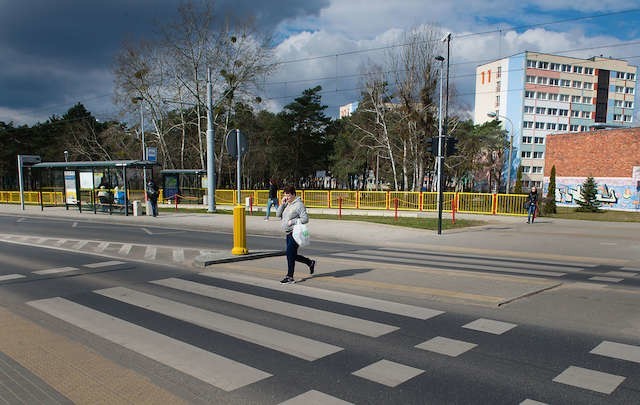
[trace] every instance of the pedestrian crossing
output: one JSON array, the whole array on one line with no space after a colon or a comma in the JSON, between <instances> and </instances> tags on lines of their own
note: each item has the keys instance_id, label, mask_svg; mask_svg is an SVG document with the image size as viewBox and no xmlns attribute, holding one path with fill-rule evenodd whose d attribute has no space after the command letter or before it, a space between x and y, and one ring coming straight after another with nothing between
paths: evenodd
<instances>
[{"instance_id":1,"label":"pedestrian crossing","mask_svg":"<svg viewBox=\"0 0 640 405\"><path fill-rule=\"evenodd\" d=\"M264 403L300 404L304 403L337 404L376 402L376 393L384 392L384 398L400 404L413 389L420 393L419 400L429 402L428 395L435 374L459 368L465 358L473 363L479 358L491 362L491 356L483 352L489 341L497 344L515 334L523 333L521 325L496 319L450 316L446 311L295 284L282 286L276 281L230 273L205 272L188 276L164 278L134 285L106 287L69 297L52 297L26 302L30 307L207 384L226 393L241 392L254 397L272 385L288 387L285 393ZM613 402L627 380L624 367L611 370L588 368L589 364L568 364L543 383L565 387L560 395L570 395L571 390L579 389L609 396ZM640 346L604 340L596 343L586 357L607 358L636 365L640 363ZM346 385L333 389L318 378L327 374ZM532 398L524 388L518 403L535 403L543 398ZM118 265L116 261L91 264L95 269ZM524 379L530 378L527 371L514 368L513 373ZM146 321L146 314L155 314L155 321ZM363 355L365 346L374 354ZM300 380L290 381L293 375L301 375Z\"/></svg>"}]
</instances>

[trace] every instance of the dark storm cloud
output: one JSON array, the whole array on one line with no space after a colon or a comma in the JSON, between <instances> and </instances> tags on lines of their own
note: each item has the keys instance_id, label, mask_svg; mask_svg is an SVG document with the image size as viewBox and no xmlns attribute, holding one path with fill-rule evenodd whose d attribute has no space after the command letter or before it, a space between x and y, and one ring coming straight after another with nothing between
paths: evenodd
<instances>
[{"instance_id":1,"label":"dark storm cloud","mask_svg":"<svg viewBox=\"0 0 640 405\"><path fill-rule=\"evenodd\" d=\"M0 1L0 56L0 87L2 91L0 98L0 108L9 109L34 108L40 106L71 103L61 111L49 111L42 116L63 112L74 103L97 94L81 94L90 89L103 92L110 86L112 79L109 74L115 56L125 40L151 39L159 30L161 25L175 18L178 6L183 2L176 0L17 0ZM301 1L297 0L266 1L244 0L220 0L215 3L216 15L243 18L254 16L259 27L270 30L286 19L304 15L315 15L328 4L328 0ZM10 121L11 117L0 116L0 121ZM88 83L87 80L102 80L104 83Z\"/></svg>"}]
</instances>

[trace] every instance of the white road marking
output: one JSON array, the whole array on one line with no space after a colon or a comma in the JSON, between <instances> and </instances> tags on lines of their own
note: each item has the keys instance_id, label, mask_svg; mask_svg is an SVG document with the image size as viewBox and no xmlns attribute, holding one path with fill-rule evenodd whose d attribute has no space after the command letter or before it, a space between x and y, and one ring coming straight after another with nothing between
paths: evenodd
<instances>
[{"instance_id":1,"label":"white road marking","mask_svg":"<svg viewBox=\"0 0 640 405\"><path fill-rule=\"evenodd\" d=\"M285 401L280 403L279 405L353 405L352 403L342 400L316 390L311 390Z\"/></svg>"},{"instance_id":2,"label":"white road marking","mask_svg":"<svg viewBox=\"0 0 640 405\"><path fill-rule=\"evenodd\" d=\"M130 252L132 248L132 245L130 244L123 244L118 253L121 255L125 256L129 255Z\"/></svg>"},{"instance_id":3,"label":"white road marking","mask_svg":"<svg viewBox=\"0 0 640 405\"><path fill-rule=\"evenodd\" d=\"M146 260L155 260L156 258L157 252L157 248L153 246L147 246L145 251L144 258Z\"/></svg>"},{"instance_id":4,"label":"white road marking","mask_svg":"<svg viewBox=\"0 0 640 405\"><path fill-rule=\"evenodd\" d=\"M640 346L624 344L608 341L602 341L597 347L590 351L591 353L633 362L640 363Z\"/></svg>"},{"instance_id":5,"label":"white road marking","mask_svg":"<svg viewBox=\"0 0 640 405\"><path fill-rule=\"evenodd\" d=\"M313 361L344 349L339 347L246 321L238 319L159 297L122 287L115 287L96 291L94 292L129 304L181 320L246 341L306 360Z\"/></svg>"},{"instance_id":6,"label":"white road marking","mask_svg":"<svg viewBox=\"0 0 640 405\"><path fill-rule=\"evenodd\" d=\"M453 357L456 357L477 346L476 344L438 336L415 346L417 348L442 354Z\"/></svg>"},{"instance_id":7,"label":"white road marking","mask_svg":"<svg viewBox=\"0 0 640 405\"><path fill-rule=\"evenodd\" d=\"M398 363L383 359L379 361L354 372L352 374L365 379L390 387L395 387L423 373L423 370Z\"/></svg>"},{"instance_id":8,"label":"white road marking","mask_svg":"<svg viewBox=\"0 0 640 405\"><path fill-rule=\"evenodd\" d=\"M43 275L55 274L67 272L76 271L80 269L73 267L61 267L59 268L55 268L47 269L43 270L33 271L34 274Z\"/></svg>"},{"instance_id":9,"label":"white road marking","mask_svg":"<svg viewBox=\"0 0 640 405\"><path fill-rule=\"evenodd\" d=\"M4 275L0 276L0 281L6 281L15 279L24 278L25 276L21 274L7 274L9 275Z\"/></svg>"},{"instance_id":10,"label":"white road marking","mask_svg":"<svg viewBox=\"0 0 640 405\"><path fill-rule=\"evenodd\" d=\"M268 378L271 374L202 349L109 315L75 303L59 297L28 302L28 305L96 335L182 372L226 391L231 391L249 384Z\"/></svg>"},{"instance_id":11,"label":"white road marking","mask_svg":"<svg viewBox=\"0 0 640 405\"><path fill-rule=\"evenodd\" d=\"M172 253L173 255L173 261L179 263L184 262L185 258L184 251L184 249L180 248L175 248Z\"/></svg>"},{"instance_id":12,"label":"white road marking","mask_svg":"<svg viewBox=\"0 0 640 405\"><path fill-rule=\"evenodd\" d=\"M103 252L108 247L110 243L108 242L101 242L96 246L94 250L97 252Z\"/></svg>"},{"instance_id":13,"label":"white road marking","mask_svg":"<svg viewBox=\"0 0 640 405\"><path fill-rule=\"evenodd\" d=\"M516 324L493 320L481 318L461 327L470 329L493 334L500 335L516 327Z\"/></svg>"},{"instance_id":14,"label":"white road marking","mask_svg":"<svg viewBox=\"0 0 640 405\"><path fill-rule=\"evenodd\" d=\"M361 319L326 311L244 293L176 278L152 281L152 283L179 290L241 305L248 307L314 323L371 337L378 337L399 329L398 327Z\"/></svg>"},{"instance_id":15,"label":"white road marking","mask_svg":"<svg viewBox=\"0 0 640 405\"><path fill-rule=\"evenodd\" d=\"M125 262L117 261L105 261L107 262L102 262L87 264L83 265L84 267L91 268L99 268L113 266L123 264L125 264Z\"/></svg>"},{"instance_id":16,"label":"white road marking","mask_svg":"<svg viewBox=\"0 0 640 405\"><path fill-rule=\"evenodd\" d=\"M78 241L72 248L76 250L79 250L83 248L89 241L85 240L83 241Z\"/></svg>"},{"instance_id":17,"label":"white road marking","mask_svg":"<svg viewBox=\"0 0 640 405\"><path fill-rule=\"evenodd\" d=\"M571 366L552 380L556 382L606 394L611 394L625 379L625 377L574 366Z\"/></svg>"},{"instance_id":18,"label":"white road marking","mask_svg":"<svg viewBox=\"0 0 640 405\"><path fill-rule=\"evenodd\" d=\"M617 283L622 281L625 279L619 278L607 277L593 276L595 277L590 277L589 280L596 281L606 282Z\"/></svg>"},{"instance_id":19,"label":"white road marking","mask_svg":"<svg viewBox=\"0 0 640 405\"><path fill-rule=\"evenodd\" d=\"M410 317L425 320L439 315L445 312L423 307L422 307L387 301L340 292L327 290L296 284L286 290L286 292L290 293L358 307ZM259 278L228 273L198 273L203 276L228 280L275 290L282 291L282 285L277 281L267 280Z\"/></svg>"}]
</instances>

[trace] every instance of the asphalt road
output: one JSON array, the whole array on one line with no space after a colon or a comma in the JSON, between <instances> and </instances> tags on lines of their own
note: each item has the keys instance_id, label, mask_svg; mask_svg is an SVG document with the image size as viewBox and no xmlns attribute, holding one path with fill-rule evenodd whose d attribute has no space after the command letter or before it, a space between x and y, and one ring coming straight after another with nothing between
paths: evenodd
<instances>
[{"instance_id":1,"label":"asphalt road","mask_svg":"<svg viewBox=\"0 0 640 405\"><path fill-rule=\"evenodd\" d=\"M465 251L423 250L318 241L306 254L318 259L319 273L310 278L303 265L297 268L299 283L283 286L277 283L285 263L282 257L221 264L198 270L189 265L190 252L229 248L230 233L168 227L86 223L78 220L0 216L3 233L15 236L0 241L0 360L3 372L0 396L7 403L125 402L250 403L330 403L477 404L559 403L583 404L637 403L640 396L640 349L637 331L638 276L623 266L584 260L518 257ZM280 236L250 235L250 245L262 249L280 249L283 242Z\"/></svg>"}]
</instances>

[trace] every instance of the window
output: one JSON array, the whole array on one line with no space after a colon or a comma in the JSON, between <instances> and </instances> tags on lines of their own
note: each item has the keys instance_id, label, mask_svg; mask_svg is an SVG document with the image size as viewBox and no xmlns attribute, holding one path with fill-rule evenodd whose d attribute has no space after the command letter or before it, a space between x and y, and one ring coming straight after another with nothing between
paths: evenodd
<instances>
[{"instance_id":1,"label":"window","mask_svg":"<svg viewBox=\"0 0 640 405\"><path fill-rule=\"evenodd\" d=\"M534 143L537 144L544 144L544 137L534 137Z\"/></svg>"},{"instance_id":2,"label":"window","mask_svg":"<svg viewBox=\"0 0 640 405\"><path fill-rule=\"evenodd\" d=\"M534 98L535 96L535 92L531 91L525 91L525 98Z\"/></svg>"},{"instance_id":3,"label":"window","mask_svg":"<svg viewBox=\"0 0 640 405\"><path fill-rule=\"evenodd\" d=\"M530 68L535 68L537 64L535 60L527 60L527 67Z\"/></svg>"},{"instance_id":4,"label":"window","mask_svg":"<svg viewBox=\"0 0 640 405\"><path fill-rule=\"evenodd\" d=\"M527 75L526 78L526 83L535 83L536 78L535 76Z\"/></svg>"},{"instance_id":5,"label":"window","mask_svg":"<svg viewBox=\"0 0 640 405\"><path fill-rule=\"evenodd\" d=\"M624 79L625 77L625 72L616 72L616 78L619 79Z\"/></svg>"},{"instance_id":6,"label":"window","mask_svg":"<svg viewBox=\"0 0 640 405\"><path fill-rule=\"evenodd\" d=\"M536 114L545 114L546 110L546 108L544 107L536 107Z\"/></svg>"},{"instance_id":7,"label":"window","mask_svg":"<svg viewBox=\"0 0 640 405\"><path fill-rule=\"evenodd\" d=\"M580 103L581 99L581 97L579 96L571 96L571 102L576 103Z\"/></svg>"},{"instance_id":8,"label":"window","mask_svg":"<svg viewBox=\"0 0 640 405\"><path fill-rule=\"evenodd\" d=\"M583 118L590 119L591 117L591 112L587 111L582 111L581 117Z\"/></svg>"},{"instance_id":9,"label":"window","mask_svg":"<svg viewBox=\"0 0 640 405\"><path fill-rule=\"evenodd\" d=\"M571 70L571 65L565 64L563 64L561 69L563 73L564 72L570 72Z\"/></svg>"},{"instance_id":10,"label":"window","mask_svg":"<svg viewBox=\"0 0 640 405\"><path fill-rule=\"evenodd\" d=\"M579 126L577 125L574 124L570 125L570 131L573 132L578 132L579 130Z\"/></svg>"},{"instance_id":11,"label":"window","mask_svg":"<svg viewBox=\"0 0 640 405\"><path fill-rule=\"evenodd\" d=\"M536 94L536 98L540 100L547 100L548 94L545 92L537 92Z\"/></svg>"},{"instance_id":12,"label":"window","mask_svg":"<svg viewBox=\"0 0 640 405\"><path fill-rule=\"evenodd\" d=\"M587 131L590 129L586 126L582 126L584 125L580 126L580 131L583 132Z\"/></svg>"},{"instance_id":13,"label":"window","mask_svg":"<svg viewBox=\"0 0 640 405\"><path fill-rule=\"evenodd\" d=\"M542 69L548 69L548 62L538 61L537 66L537 68Z\"/></svg>"},{"instance_id":14,"label":"window","mask_svg":"<svg viewBox=\"0 0 640 405\"><path fill-rule=\"evenodd\" d=\"M500 95L496 96L496 100L495 105L497 108L500 104L500 96L498 96Z\"/></svg>"},{"instance_id":15,"label":"window","mask_svg":"<svg viewBox=\"0 0 640 405\"><path fill-rule=\"evenodd\" d=\"M544 129L545 127L545 123L543 122L536 122L535 124L535 128L538 129Z\"/></svg>"},{"instance_id":16,"label":"window","mask_svg":"<svg viewBox=\"0 0 640 405\"><path fill-rule=\"evenodd\" d=\"M497 67L496 78L499 79L501 78L501 66L499 66Z\"/></svg>"},{"instance_id":17,"label":"window","mask_svg":"<svg viewBox=\"0 0 640 405\"><path fill-rule=\"evenodd\" d=\"M540 166L536 166L532 167L532 173L542 173L542 167Z\"/></svg>"},{"instance_id":18,"label":"window","mask_svg":"<svg viewBox=\"0 0 640 405\"><path fill-rule=\"evenodd\" d=\"M549 93L548 98L549 100L556 101L558 100L558 94L556 93Z\"/></svg>"},{"instance_id":19,"label":"window","mask_svg":"<svg viewBox=\"0 0 640 405\"><path fill-rule=\"evenodd\" d=\"M575 88L581 88L582 86L582 82L578 81L575 81L575 79L572 83L572 87Z\"/></svg>"},{"instance_id":20,"label":"window","mask_svg":"<svg viewBox=\"0 0 640 405\"><path fill-rule=\"evenodd\" d=\"M574 110L572 110L571 113L571 117L573 117L578 118L580 115L580 111Z\"/></svg>"},{"instance_id":21,"label":"window","mask_svg":"<svg viewBox=\"0 0 640 405\"><path fill-rule=\"evenodd\" d=\"M534 112L534 107L532 106L524 106L524 113L527 114L533 114Z\"/></svg>"},{"instance_id":22,"label":"window","mask_svg":"<svg viewBox=\"0 0 640 405\"><path fill-rule=\"evenodd\" d=\"M567 131L567 126L568 128L567 124L558 124L558 130L561 131Z\"/></svg>"},{"instance_id":23,"label":"window","mask_svg":"<svg viewBox=\"0 0 640 405\"><path fill-rule=\"evenodd\" d=\"M556 124L554 123L547 123L546 128L548 130L556 130Z\"/></svg>"},{"instance_id":24,"label":"window","mask_svg":"<svg viewBox=\"0 0 640 405\"><path fill-rule=\"evenodd\" d=\"M622 86L615 86L615 93L623 93L624 91L624 87Z\"/></svg>"},{"instance_id":25,"label":"window","mask_svg":"<svg viewBox=\"0 0 640 405\"><path fill-rule=\"evenodd\" d=\"M530 173L530 168L531 170L530 166L522 166L522 172L525 173Z\"/></svg>"},{"instance_id":26,"label":"window","mask_svg":"<svg viewBox=\"0 0 640 405\"><path fill-rule=\"evenodd\" d=\"M523 128L528 129L534 128L533 127L534 124L533 121L523 121Z\"/></svg>"},{"instance_id":27,"label":"window","mask_svg":"<svg viewBox=\"0 0 640 405\"><path fill-rule=\"evenodd\" d=\"M623 115L623 121L626 122L632 122L632 115Z\"/></svg>"},{"instance_id":28,"label":"window","mask_svg":"<svg viewBox=\"0 0 640 405\"><path fill-rule=\"evenodd\" d=\"M559 79L555 78L550 78L549 81L549 85L558 86L559 86Z\"/></svg>"},{"instance_id":29,"label":"window","mask_svg":"<svg viewBox=\"0 0 640 405\"><path fill-rule=\"evenodd\" d=\"M583 82L583 89L592 90L593 88L593 83L589 82Z\"/></svg>"},{"instance_id":30,"label":"window","mask_svg":"<svg viewBox=\"0 0 640 405\"><path fill-rule=\"evenodd\" d=\"M550 70L559 71L561 70L561 65L557 63L551 63L550 62L549 67Z\"/></svg>"},{"instance_id":31,"label":"window","mask_svg":"<svg viewBox=\"0 0 640 405\"><path fill-rule=\"evenodd\" d=\"M627 73L626 75L626 79L629 80L635 80L635 74L633 73Z\"/></svg>"},{"instance_id":32,"label":"window","mask_svg":"<svg viewBox=\"0 0 640 405\"><path fill-rule=\"evenodd\" d=\"M532 142L532 137L530 136L523 136L522 139L522 143L525 144L531 144Z\"/></svg>"},{"instance_id":33,"label":"window","mask_svg":"<svg viewBox=\"0 0 640 405\"><path fill-rule=\"evenodd\" d=\"M549 108L547 109L547 113L548 115L552 115L554 116L558 114L558 109L556 108Z\"/></svg>"},{"instance_id":34,"label":"window","mask_svg":"<svg viewBox=\"0 0 640 405\"><path fill-rule=\"evenodd\" d=\"M587 104L591 104L592 102L592 97L582 97L582 103Z\"/></svg>"},{"instance_id":35,"label":"window","mask_svg":"<svg viewBox=\"0 0 640 405\"><path fill-rule=\"evenodd\" d=\"M561 116L568 116L568 111L570 110L564 109L559 109L558 111L558 115Z\"/></svg>"},{"instance_id":36,"label":"window","mask_svg":"<svg viewBox=\"0 0 640 405\"><path fill-rule=\"evenodd\" d=\"M560 94L559 101L564 102L569 102L569 95L565 94Z\"/></svg>"},{"instance_id":37,"label":"window","mask_svg":"<svg viewBox=\"0 0 640 405\"><path fill-rule=\"evenodd\" d=\"M623 101L621 100L614 100L614 107L622 107L623 103Z\"/></svg>"},{"instance_id":38,"label":"window","mask_svg":"<svg viewBox=\"0 0 640 405\"><path fill-rule=\"evenodd\" d=\"M570 80L562 79L560 81L560 86L565 87L569 87L571 86L571 82Z\"/></svg>"},{"instance_id":39,"label":"window","mask_svg":"<svg viewBox=\"0 0 640 405\"><path fill-rule=\"evenodd\" d=\"M531 156L531 152L529 151L522 151L521 154L521 158L530 158Z\"/></svg>"},{"instance_id":40,"label":"window","mask_svg":"<svg viewBox=\"0 0 640 405\"><path fill-rule=\"evenodd\" d=\"M589 67L585 67L584 70L584 74L589 75L593 75L594 73L594 68Z\"/></svg>"},{"instance_id":41,"label":"window","mask_svg":"<svg viewBox=\"0 0 640 405\"><path fill-rule=\"evenodd\" d=\"M625 93L628 94L634 94L635 90L633 87L626 87L625 89Z\"/></svg>"},{"instance_id":42,"label":"window","mask_svg":"<svg viewBox=\"0 0 640 405\"><path fill-rule=\"evenodd\" d=\"M624 108L634 108L633 101L624 101Z\"/></svg>"},{"instance_id":43,"label":"window","mask_svg":"<svg viewBox=\"0 0 640 405\"><path fill-rule=\"evenodd\" d=\"M613 116L613 120L616 121L621 121L622 119L622 115L620 114L614 114Z\"/></svg>"},{"instance_id":44,"label":"window","mask_svg":"<svg viewBox=\"0 0 640 405\"><path fill-rule=\"evenodd\" d=\"M546 77L536 77L538 78L536 80L537 84L542 84L546 85L548 82L548 78Z\"/></svg>"},{"instance_id":45,"label":"window","mask_svg":"<svg viewBox=\"0 0 640 405\"><path fill-rule=\"evenodd\" d=\"M581 66L573 66L573 72L576 73L580 73L580 75L583 71L583 67Z\"/></svg>"}]
</instances>

